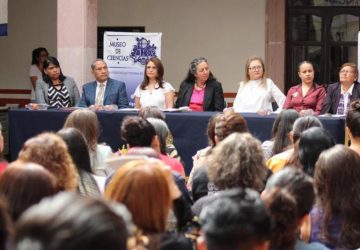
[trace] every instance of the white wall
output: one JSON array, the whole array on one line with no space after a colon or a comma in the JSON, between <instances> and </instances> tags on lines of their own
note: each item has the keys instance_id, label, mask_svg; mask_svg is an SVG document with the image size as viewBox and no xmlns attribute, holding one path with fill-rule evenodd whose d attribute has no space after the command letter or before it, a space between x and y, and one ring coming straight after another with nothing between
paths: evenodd
<instances>
[{"instance_id":1,"label":"white wall","mask_svg":"<svg viewBox=\"0 0 360 250\"><path fill-rule=\"evenodd\" d=\"M8 36L0 37L0 89L30 89L29 70L32 50L37 47L46 47L51 54L56 56L56 1L52 0L8 0L8 6L9 10L8 15Z\"/></svg>"},{"instance_id":2,"label":"white wall","mask_svg":"<svg viewBox=\"0 0 360 250\"><path fill-rule=\"evenodd\" d=\"M162 32L162 57L165 67L165 78L177 88L187 72L190 61L197 56L204 56L208 59L213 72L218 79L223 83L225 92L237 92L236 83L243 79L244 62L247 57L254 54L264 57L265 51L265 0L227 0L223 1L213 0L184 0L180 1L170 0L98 0L98 26L145 26L146 32ZM28 74L32 49L41 46L46 47L52 55L56 55L57 46L56 5L56 0L9 0L9 36L0 38L0 89L30 89Z\"/></svg>"},{"instance_id":3,"label":"white wall","mask_svg":"<svg viewBox=\"0 0 360 250\"><path fill-rule=\"evenodd\" d=\"M145 32L162 32L162 58L165 68L165 79L173 84L176 89L187 72L190 61L197 56L204 56L209 60L210 66L216 77L223 83L225 92L237 92L236 83L243 79L244 62L248 56L255 54L264 57L265 51L265 0L226 0L222 1L216 0L184 0L180 1L170 0L138 0L134 1L120 0L107 0L98 2L98 26L145 26Z\"/></svg>"}]
</instances>

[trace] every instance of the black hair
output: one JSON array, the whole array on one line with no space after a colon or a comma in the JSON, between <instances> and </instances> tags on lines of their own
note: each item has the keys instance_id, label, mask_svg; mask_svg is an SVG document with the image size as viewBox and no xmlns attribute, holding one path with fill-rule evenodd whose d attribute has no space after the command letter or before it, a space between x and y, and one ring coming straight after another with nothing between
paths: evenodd
<instances>
[{"instance_id":1,"label":"black hair","mask_svg":"<svg viewBox=\"0 0 360 250\"><path fill-rule=\"evenodd\" d=\"M61 69L59 61L54 57L50 56L44 61L43 66L43 68L44 70L48 68L50 64L54 64L53 65L60 68L60 72L59 79L62 83L66 78L63 74ZM50 78L45 74L45 76L43 76L45 82L49 84L50 85L52 85L52 82Z\"/></svg>"},{"instance_id":2,"label":"black hair","mask_svg":"<svg viewBox=\"0 0 360 250\"><path fill-rule=\"evenodd\" d=\"M141 117L137 116L128 116L123 119L121 127L121 138L126 141L127 145L128 143L130 147L150 147L152 143L153 138L156 136L156 132L154 126L149 122Z\"/></svg>"},{"instance_id":3,"label":"black hair","mask_svg":"<svg viewBox=\"0 0 360 250\"><path fill-rule=\"evenodd\" d=\"M273 174L268 180L266 185L265 190L276 188L285 189L295 198L297 206L298 214L298 219L309 213L312 208L314 202L315 196L313 185L312 178L306 174L302 170L292 167L287 167Z\"/></svg>"},{"instance_id":4,"label":"black hair","mask_svg":"<svg viewBox=\"0 0 360 250\"><path fill-rule=\"evenodd\" d=\"M88 148L85 137L83 135L78 129L69 127L70 128L65 128L60 130L57 134L62 138L67 145L68 151L71 156L74 163L79 170L83 170L87 172L92 173L90 158Z\"/></svg>"},{"instance_id":5,"label":"black hair","mask_svg":"<svg viewBox=\"0 0 360 250\"><path fill-rule=\"evenodd\" d=\"M265 242L270 238L271 228L271 222L270 217L267 212L265 206L261 200L259 194L254 190L246 188L245 189L237 188L224 191L218 193L216 199L204 208L200 216L200 222L202 223L205 234L205 238L208 250L216 250L220 249L224 250L231 249L250 249L256 245Z\"/></svg>"},{"instance_id":6,"label":"black hair","mask_svg":"<svg viewBox=\"0 0 360 250\"><path fill-rule=\"evenodd\" d=\"M277 116L274 122L272 129L272 134L274 141L274 142L271 155L274 155L283 152L286 147L292 144L292 143L289 137L289 133L292 131L293 125L295 121L299 116L298 112L292 109L288 109L286 110L282 110Z\"/></svg>"},{"instance_id":7,"label":"black hair","mask_svg":"<svg viewBox=\"0 0 360 250\"><path fill-rule=\"evenodd\" d=\"M37 65L39 63L39 59L41 52L45 51L47 54L48 56L49 54L46 48L42 47L40 47L35 49L32 52L32 59L31 64L33 64Z\"/></svg>"},{"instance_id":8,"label":"black hair","mask_svg":"<svg viewBox=\"0 0 360 250\"><path fill-rule=\"evenodd\" d=\"M31 250L36 249L57 250L61 250L65 249L70 250L97 250L110 249L127 250L127 240L129 233L127 226L129 214L125 208L118 203L119 208L110 206L103 201L86 197L81 197L74 193L67 193L63 192L53 198L45 199L25 212L16 225L16 231L14 239L13 249L18 250Z\"/></svg>"},{"instance_id":9,"label":"black hair","mask_svg":"<svg viewBox=\"0 0 360 250\"><path fill-rule=\"evenodd\" d=\"M349 129L353 137L360 137L360 101L359 99L351 103L351 107L346 116L346 125Z\"/></svg>"},{"instance_id":10,"label":"black hair","mask_svg":"<svg viewBox=\"0 0 360 250\"><path fill-rule=\"evenodd\" d=\"M315 164L321 152L327 149L332 147L336 144L335 140L331 134L326 130L322 128L318 127L312 127L302 132L299 142L298 149L298 156L299 160L303 167L304 172L311 176L315 175L314 174L315 169Z\"/></svg>"}]
</instances>

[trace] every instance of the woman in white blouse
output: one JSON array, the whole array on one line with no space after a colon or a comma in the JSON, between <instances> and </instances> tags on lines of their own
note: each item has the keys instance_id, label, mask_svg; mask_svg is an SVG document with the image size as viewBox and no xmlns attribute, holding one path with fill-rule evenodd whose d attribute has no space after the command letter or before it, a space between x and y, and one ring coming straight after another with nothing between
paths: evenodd
<instances>
[{"instance_id":1,"label":"woman in white blouse","mask_svg":"<svg viewBox=\"0 0 360 250\"><path fill-rule=\"evenodd\" d=\"M174 96L175 90L170 83L163 81L164 68L162 63L160 59L154 57L149 59L146 64L144 72L144 79L142 83L138 86L134 94L135 96L135 108L140 108L148 106L155 106L159 108L166 109L173 108L174 100Z\"/></svg>"},{"instance_id":2,"label":"woman in white blouse","mask_svg":"<svg viewBox=\"0 0 360 250\"><path fill-rule=\"evenodd\" d=\"M262 115L268 114L274 111L272 107L272 101L276 101L278 108L275 112L279 112L285 101L286 97L274 83L271 79L265 77L265 66L263 60L259 57L254 56L247 59L245 66L245 81L241 82L234 102L233 106L236 112L256 112Z\"/></svg>"}]
</instances>

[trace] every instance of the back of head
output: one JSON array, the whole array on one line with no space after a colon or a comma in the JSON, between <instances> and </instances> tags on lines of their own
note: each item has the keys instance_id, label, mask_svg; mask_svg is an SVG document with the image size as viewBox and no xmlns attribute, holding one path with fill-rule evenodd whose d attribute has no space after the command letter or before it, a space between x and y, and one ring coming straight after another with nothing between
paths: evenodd
<instances>
[{"instance_id":1,"label":"back of head","mask_svg":"<svg viewBox=\"0 0 360 250\"><path fill-rule=\"evenodd\" d=\"M155 118L160 119L165 121L165 115L163 111L159 108L156 106L145 106L147 107L142 107L139 112L139 116L145 119L150 118Z\"/></svg>"},{"instance_id":2,"label":"back of head","mask_svg":"<svg viewBox=\"0 0 360 250\"><path fill-rule=\"evenodd\" d=\"M128 233L124 218L103 201L90 198L81 197L73 193L62 193L52 198L46 199L39 204L26 211L20 219L17 225L14 240L14 249L19 250L61 250L65 249L70 250L94 250L113 249L126 250ZM123 212L125 217L129 217L128 213ZM124 212L124 207L120 209Z\"/></svg>"},{"instance_id":3,"label":"back of head","mask_svg":"<svg viewBox=\"0 0 360 250\"><path fill-rule=\"evenodd\" d=\"M68 153L66 144L59 136L53 133L45 132L27 140L19 154L18 159L22 162L31 162L38 163L46 169L50 171L56 177L59 190L76 190L78 180L77 179L78 175L77 174L76 168L69 153Z\"/></svg>"},{"instance_id":4,"label":"back of head","mask_svg":"<svg viewBox=\"0 0 360 250\"><path fill-rule=\"evenodd\" d=\"M267 207L273 222L271 233L271 249L279 249L290 250L294 249L295 243L297 238L298 230L298 214L296 200L286 189L274 188L269 190L267 188L262 194L262 198L264 202Z\"/></svg>"},{"instance_id":5,"label":"back of head","mask_svg":"<svg viewBox=\"0 0 360 250\"><path fill-rule=\"evenodd\" d=\"M148 118L147 121L151 123L154 127L160 143L160 150L162 154L166 154L166 141L169 134L169 129L165 121L155 118Z\"/></svg>"},{"instance_id":6,"label":"back of head","mask_svg":"<svg viewBox=\"0 0 360 250\"><path fill-rule=\"evenodd\" d=\"M209 180L213 182L219 189L225 189L237 187L247 188L252 188L260 192L264 189L264 184L268 171L264 163L264 157L260 141L256 139L247 133L233 133L217 145L206 159L206 163Z\"/></svg>"},{"instance_id":7,"label":"back of head","mask_svg":"<svg viewBox=\"0 0 360 250\"><path fill-rule=\"evenodd\" d=\"M357 100L352 103L351 104L351 108L348 112L346 116L346 125L350 131L351 135L356 138L356 137L360 137L360 100Z\"/></svg>"},{"instance_id":8,"label":"back of head","mask_svg":"<svg viewBox=\"0 0 360 250\"><path fill-rule=\"evenodd\" d=\"M272 155L274 155L282 152L285 148L291 144L290 137L289 139L289 134L291 131L293 127L293 125L295 121L299 116L298 112L295 112L297 111L290 109L286 109L288 110L282 110L276 118L273 125L272 131L272 135L274 139L274 142L272 150Z\"/></svg>"},{"instance_id":9,"label":"back of head","mask_svg":"<svg viewBox=\"0 0 360 250\"><path fill-rule=\"evenodd\" d=\"M131 147L150 147L152 143L152 141L156 135L156 132L153 126L153 125L143 118L138 116L128 116L123 119L121 127L121 138L126 141L127 144Z\"/></svg>"},{"instance_id":10,"label":"back of head","mask_svg":"<svg viewBox=\"0 0 360 250\"><path fill-rule=\"evenodd\" d=\"M0 194L4 196L8 205L7 207L13 221L15 222L26 209L39 202L45 197L54 195L57 191L57 185L55 176L38 164L32 163L26 163L14 162L8 166L8 167L0 177Z\"/></svg>"},{"instance_id":11,"label":"back of head","mask_svg":"<svg viewBox=\"0 0 360 250\"><path fill-rule=\"evenodd\" d=\"M89 153L85 138L81 132L78 129L69 127L70 128L65 128L58 131L57 135L59 135L64 141L67 145L68 151L71 156L74 163L77 168L86 171L90 173L92 173Z\"/></svg>"},{"instance_id":12,"label":"back of head","mask_svg":"<svg viewBox=\"0 0 360 250\"><path fill-rule=\"evenodd\" d=\"M7 207L7 203L5 199L2 197L0 197L0 250L8 250L11 240L12 240L14 231L13 224L9 215Z\"/></svg>"},{"instance_id":13,"label":"back of head","mask_svg":"<svg viewBox=\"0 0 360 250\"><path fill-rule=\"evenodd\" d=\"M214 201L204 208L200 216L200 220L203 226L207 248L209 250L226 250L235 249L240 250L245 249L249 250L254 249L259 245L263 244L270 239L271 227L271 221L264 205L256 191L249 189L239 189L241 188L224 191L219 193Z\"/></svg>"},{"instance_id":14,"label":"back of head","mask_svg":"<svg viewBox=\"0 0 360 250\"><path fill-rule=\"evenodd\" d=\"M298 158L302 165L305 172L311 176L315 175L314 174L314 170L315 164L321 152L327 149L332 147L336 144L335 140L330 133L326 130L320 127L312 127L302 132L299 142L298 149Z\"/></svg>"},{"instance_id":15,"label":"back of head","mask_svg":"<svg viewBox=\"0 0 360 250\"><path fill-rule=\"evenodd\" d=\"M317 117L313 116L302 116L304 117L299 117L294 123L292 131L293 133L293 142L295 143L300 137L302 132L311 127L320 127L322 128L323 126L321 122Z\"/></svg>"},{"instance_id":16,"label":"back of head","mask_svg":"<svg viewBox=\"0 0 360 250\"><path fill-rule=\"evenodd\" d=\"M324 235L329 239L329 229L328 228L330 219L335 215L341 218L341 229L340 233L341 245L348 249L352 249L357 248L360 244L360 198L358 190L360 190L360 156L354 151L342 145L337 145L321 153L316 165L314 179L314 183L317 194L319 206L323 209Z\"/></svg>"},{"instance_id":17,"label":"back of head","mask_svg":"<svg viewBox=\"0 0 360 250\"><path fill-rule=\"evenodd\" d=\"M312 178L306 174L302 170L292 167L287 167L273 174L268 180L266 185L265 190L270 190L275 188L287 190L296 200L298 215L298 220L310 212L314 202L315 196L313 185Z\"/></svg>"},{"instance_id":18,"label":"back of head","mask_svg":"<svg viewBox=\"0 0 360 250\"><path fill-rule=\"evenodd\" d=\"M221 141L226 138L230 134L235 132L242 133L248 132L247 122L246 121L240 114L236 113L232 110L228 110L230 111L227 111L216 120L215 127L215 136L219 139L217 140Z\"/></svg>"},{"instance_id":19,"label":"back of head","mask_svg":"<svg viewBox=\"0 0 360 250\"><path fill-rule=\"evenodd\" d=\"M99 122L95 112L92 111L87 109L79 109L74 111L73 111L67 118L64 124L64 128L67 128L72 127L78 129L84 136L86 140L89 149L95 152L97 144L99 135Z\"/></svg>"},{"instance_id":20,"label":"back of head","mask_svg":"<svg viewBox=\"0 0 360 250\"><path fill-rule=\"evenodd\" d=\"M166 177L162 169L163 164L159 161L136 160L125 164L116 172L107 187L105 193L105 198L119 202L125 205L133 215L135 225L139 227L144 233L161 233L165 231L166 227L166 222L171 203L170 191L168 185Z\"/></svg>"}]
</instances>

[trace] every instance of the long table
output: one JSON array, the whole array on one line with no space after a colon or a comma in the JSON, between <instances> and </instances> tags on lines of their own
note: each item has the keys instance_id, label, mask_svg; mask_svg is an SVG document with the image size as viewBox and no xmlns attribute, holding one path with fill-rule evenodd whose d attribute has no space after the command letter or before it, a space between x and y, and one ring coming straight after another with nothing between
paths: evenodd
<instances>
[{"instance_id":1,"label":"long table","mask_svg":"<svg viewBox=\"0 0 360 250\"><path fill-rule=\"evenodd\" d=\"M25 141L30 138L44 131L57 131L62 128L65 120L71 111L57 110L43 110L33 111L22 109L11 109L9 112L9 143L11 160L15 160ZM174 137L174 143L185 164L186 174L190 172L192 165L192 157L198 150L207 146L206 128L210 117L216 113L213 112L166 112L166 121ZM120 137L120 126L124 117L128 115L137 115L137 112L121 111L101 111L96 113L99 119L101 127L99 142L104 142L111 146L114 151L122 147L124 144ZM243 116L247 121L250 132L261 141L267 140L271 138L271 131L275 116L274 114L267 116L260 116L256 114L248 113L244 113ZM344 118L324 117L319 117L324 126L334 137L338 143L344 143Z\"/></svg>"}]
</instances>

